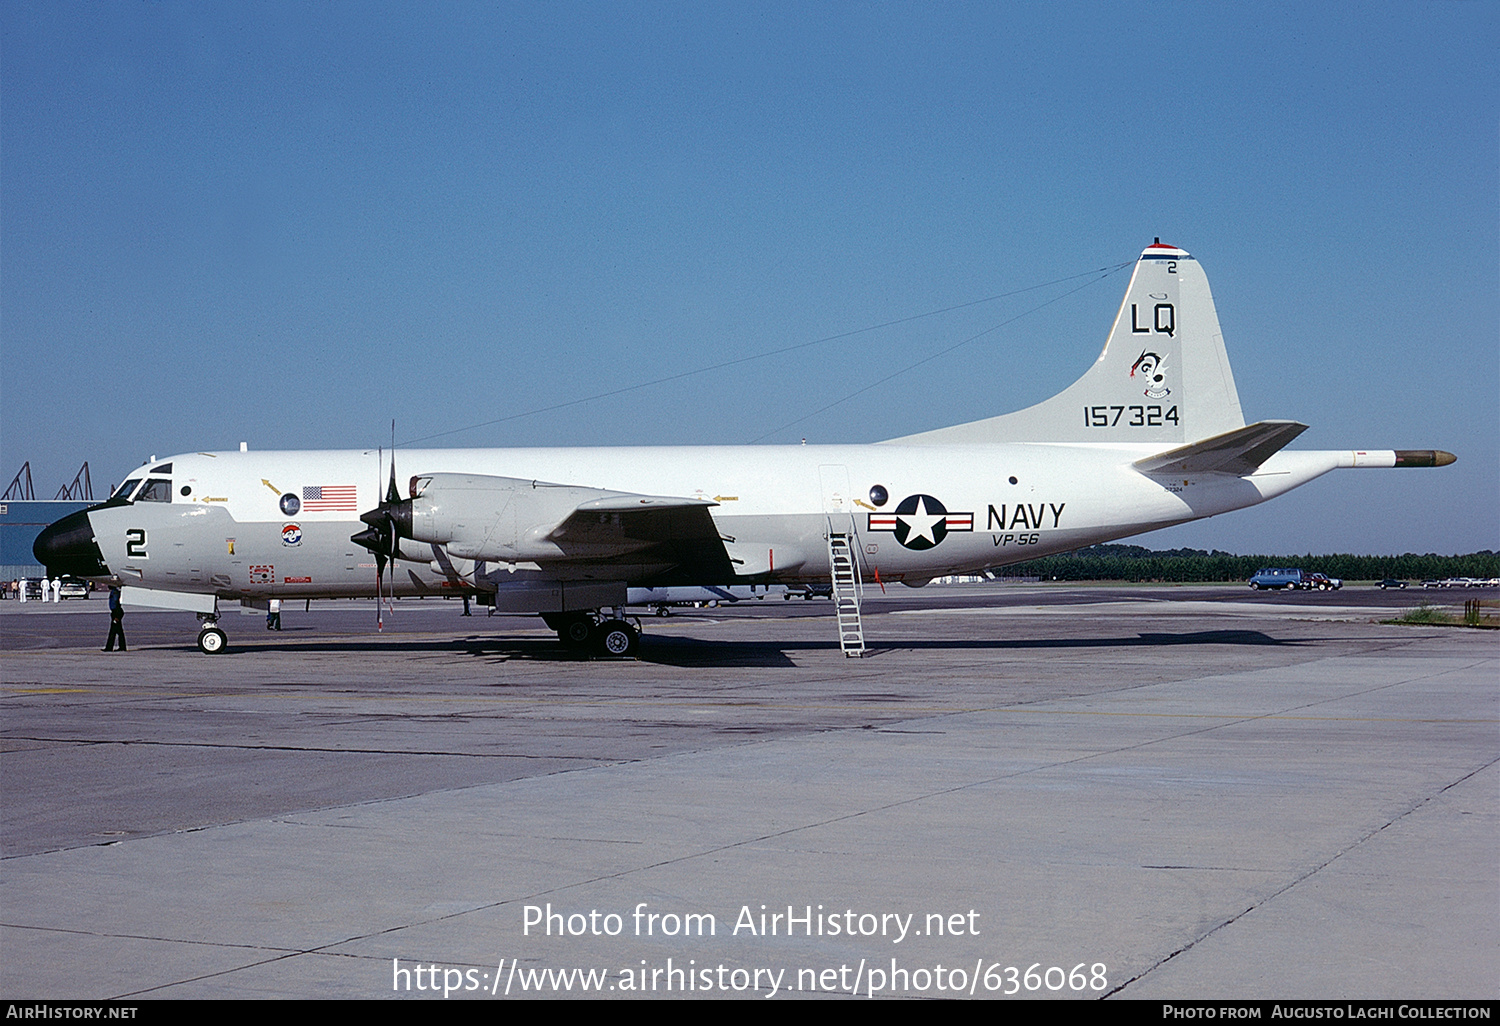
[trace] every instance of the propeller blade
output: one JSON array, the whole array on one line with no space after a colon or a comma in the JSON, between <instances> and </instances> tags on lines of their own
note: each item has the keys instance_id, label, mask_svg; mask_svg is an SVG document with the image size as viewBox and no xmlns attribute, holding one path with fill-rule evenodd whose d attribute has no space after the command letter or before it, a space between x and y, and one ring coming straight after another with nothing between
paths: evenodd
<instances>
[{"instance_id":1,"label":"propeller blade","mask_svg":"<svg viewBox=\"0 0 1500 1026\"><path fill-rule=\"evenodd\" d=\"M377 575L377 630L383 629L384 571L388 563L393 568L392 589L394 591L394 564L400 557L400 541L403 526L410 531L411 515L410 501L401 498L397 483L394 447L393 443L388 484L383 501L374 509L361 513L358 519L368 527L351 536L350 540L375 554ZM394 420L392 430L394 444Z\"/></svg>"},{"instance_id":2,"label":"propeller blade","mask_svg":"<svg viewBox=\"0 0 1500 1026\"><path fill-rule=\"evenodd\" d=\"M370 532L361 532L360 535L370 535L370 543L367 547L373 552L376 558L377 582L376 596L377 632L383 632L383 572L386 564L384 531L390 528L383 514L383 503L377 509L361 516L361 521L370 524ZM377 466L377 495L378 491L378 459ZM394 462L394 450L391 461Z\"/></svg>"},{"instance_id":3,"label":"propeller blade","mask_svg":"<svg viewBox=\"0 0 1500 1026\"><path fill-rule=\"evenodd\" d=\"M399 555L399 540L398 527L391 509L400 503L400 497L396 482L395 418L391 424L391 435L392 443L388 485L384 502L381 507L384 512L387 534L386 541L389 547L389 560L392 570L392 598L394 597L395 575L395 563ZM377 607L380 599L377 595Z\"/></svg>"}]
</instances>

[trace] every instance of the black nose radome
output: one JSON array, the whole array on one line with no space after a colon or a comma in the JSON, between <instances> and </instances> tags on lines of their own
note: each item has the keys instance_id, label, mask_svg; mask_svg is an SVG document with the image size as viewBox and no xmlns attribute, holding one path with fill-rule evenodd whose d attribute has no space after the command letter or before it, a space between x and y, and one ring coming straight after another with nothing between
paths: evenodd
<instances>
[{"instance_id":1,"label":"black nose radome","mask_svg":"<svg viewBox=\"0 0 1500 1026\"><path fill-rule=\"evenodd\" d=\"M105 577L111 575L97 543L86 511L78 511L67 516L43 529L34 542L33 553L35 559L46 567L50 576Z\"/></svg>"}]
</instances>

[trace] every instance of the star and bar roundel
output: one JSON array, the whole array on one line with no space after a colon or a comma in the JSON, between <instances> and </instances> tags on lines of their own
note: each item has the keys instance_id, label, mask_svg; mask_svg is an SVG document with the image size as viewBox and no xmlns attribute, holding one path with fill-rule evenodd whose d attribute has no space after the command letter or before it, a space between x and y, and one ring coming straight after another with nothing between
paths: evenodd
<instances>
[{"instance_id":1,"label":"star and bar roundel","mask_svg":"<svg viewBox=\"0 0 1500 1026\"><path fill-rule=\"evenodd\" d=\"M929 495L917 494L904 498L892 512L869 513L867 528L870 532L893 532L898 542L906 548L917 550L931 549L941 543L949 532L973 532L974 513L950 513L939 500Z\"/></svg>"}]
</instances>

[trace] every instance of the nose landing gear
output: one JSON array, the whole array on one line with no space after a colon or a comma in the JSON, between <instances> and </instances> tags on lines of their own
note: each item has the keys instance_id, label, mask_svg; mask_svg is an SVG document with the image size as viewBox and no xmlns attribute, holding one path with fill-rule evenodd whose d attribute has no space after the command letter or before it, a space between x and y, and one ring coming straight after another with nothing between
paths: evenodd
<instances>
[{"instance_id":1,"label":"nose landing gear","mask_svg":"<svg viewBox=\"0 0 1500 1026\"><path fill-rule=\"evenodd\" d=\"M217 626L219 617L215 614L205 614L199 613L199 619L201 624L197 642L197 646L203 654L217 654L223 651L227 644L227 634Z\"/></svg>"}]
</instances>

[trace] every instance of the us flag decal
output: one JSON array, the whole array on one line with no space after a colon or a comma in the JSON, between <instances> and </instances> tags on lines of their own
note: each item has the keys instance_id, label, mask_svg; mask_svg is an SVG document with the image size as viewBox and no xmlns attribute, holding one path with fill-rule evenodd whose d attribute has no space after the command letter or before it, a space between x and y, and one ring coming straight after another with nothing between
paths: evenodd
<instances>
[{"instance_id":1,"label":"us flag decal","mask_svg":"<svg viewBox=\"0 0 1500 1026\"><path fill-rule=\"evenodd\" d=\"M357 512L357 488L352 485L321 485L319 486L307 486L302 489L302 506L304 512L338 511Z\"/></svg>"}]
</instances>

